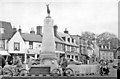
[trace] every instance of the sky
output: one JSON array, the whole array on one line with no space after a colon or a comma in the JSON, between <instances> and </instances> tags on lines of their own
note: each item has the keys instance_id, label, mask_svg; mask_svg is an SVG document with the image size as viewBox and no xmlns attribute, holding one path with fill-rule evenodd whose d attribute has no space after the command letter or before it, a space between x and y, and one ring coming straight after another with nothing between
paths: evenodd
<instances>
[{"instance_id":1,"label":"sky","mask_svg":"<svg viewBox=\"0 0 120 79\"><path fill-rule=\"evenodd\" d=\"M51 13L50 14L52 18L54 21L54 25L57 25L58 27L58 31L61 32L63 32L67 27L67 29L71 35L81 35L81 33L87 31L92 32L96 34L99 34L105 32L109 32L118 35L118 1L120 0L0 0L0 21L4 21L11 22L12 26L18 28L19 28L19 24L21 26L22 30L22 32L28 32L28 34L32 27L35 31L36 30L36 26L44 26L44 20L47 15L46 3L47 5L48 3L51 5L49 5Z\"/></svg>"}]
</instances>

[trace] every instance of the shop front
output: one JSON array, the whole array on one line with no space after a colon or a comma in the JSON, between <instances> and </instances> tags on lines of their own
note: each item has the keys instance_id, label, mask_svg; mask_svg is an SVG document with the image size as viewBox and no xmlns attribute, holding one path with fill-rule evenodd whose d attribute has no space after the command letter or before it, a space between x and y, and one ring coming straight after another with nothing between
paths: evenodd
<instances>
[{"instance_id":1,"label":"shop front","mask_svg":"<svg viewBox=\"0 0 120 79\"><path fill-rule=\"evenodd\" d=\"M30 56L36 59L39 57L41 51L36 49L28 49L26 53L26 56Z\"/></svg>"},{"instance_id":2,"label":"shop front","mask_svg":"<svg viewBox=\"0 0 120 79\"><path fill-rule=\"evenodd\" d=\"M12 64L13 59L13 55L16 54L18 55L22 62L22 64L25 60L25 52L17 51L8 51L9 55L7 58L8 64Z\"/></svg>"},{"instance_id":3,"label":"shop front","mask_svg":"<svg viewBox=\"0 0 120 79\"><path fill-rule=\"evenodd\" d=\"M65 56L65 52L63 51L55 51L56 55L58 59L59 60L64 54Z\"/></svg>"}]
</instances>

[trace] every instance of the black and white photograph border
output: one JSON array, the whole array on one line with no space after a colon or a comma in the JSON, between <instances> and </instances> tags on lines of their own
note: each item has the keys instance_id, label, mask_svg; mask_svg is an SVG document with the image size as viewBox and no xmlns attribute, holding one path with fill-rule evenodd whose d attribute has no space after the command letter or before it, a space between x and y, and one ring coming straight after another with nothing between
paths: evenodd
<instances>
[{"instance_id":1,"label":"black and white photograph border","mask_svg":"<svg viewBox=\"0 0 120 79\"><path fill-rule=\"evenodd\" d=\"M119 62L120 56L120 33L119 29L120 21L119 23L120 13L120 0L0 0L0 79L72 79L77 78L75 79L91 78L95 79L99 78L108 79L117 79L120 71L120 60Z\"/></svg>"}]
</instances>

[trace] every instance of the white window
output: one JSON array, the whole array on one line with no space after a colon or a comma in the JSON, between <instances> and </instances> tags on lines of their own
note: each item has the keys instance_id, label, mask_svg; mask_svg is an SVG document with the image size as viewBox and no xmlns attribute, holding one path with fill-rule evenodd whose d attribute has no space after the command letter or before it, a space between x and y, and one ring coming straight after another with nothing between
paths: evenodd
<instances>
[{"instance_id":1,"label":"white window","mask_svg":"<svg viewBox=\"0 0 120 79\"><path fill-rule=\"evenodd\" d=\"M16 51L20 51L20 43L18 42L14 42L14 50Z\"/></svg>"},{"instance_id":2,"label":"white window","mask_svg":"<svg viewBox=\"0 0 120 79\"><path fill-rule=\"evenodd\" d=\"M4 32L4 28L0 28L0 34L3 34Z\"/></svg>"}]
</instances>

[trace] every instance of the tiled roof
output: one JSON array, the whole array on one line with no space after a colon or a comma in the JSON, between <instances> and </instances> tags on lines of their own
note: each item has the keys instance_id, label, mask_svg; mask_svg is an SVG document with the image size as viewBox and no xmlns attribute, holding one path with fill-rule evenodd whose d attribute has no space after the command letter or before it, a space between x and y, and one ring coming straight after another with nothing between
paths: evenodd
<instances>
[{"instance_id":1,"label":"tiled roof","mask_svg":"<svg viewBox=\"0 0 120 79\"><path fill-rule=\"evenodd\" d=\"M11 38L13 34L13 30L10 22L0 21L0 28L4 28L4 33L2 34L0 34L0 39L10 39Z\"/></svg>"},{"instance_id":2,"label":"tiled roof","mask_svg":"<svg viewBox=\"0 0 120 79\"><path fill-rule=\"evenodd\" d=\"M58 34L61 38L62 37L72 38L69 34L58 32ZM78 45L68 42L66 42L64 41L65 44L73 46L78 46Z\"/></svg>"},{"instance_id":3,"label":"tiled roof","mask_svg":"<svg viewBox=\"0 0 120 79\"><path fill-rule=\"evenodd\" d=\"M59 39L59 38L55 36L55 41L60 43L64 43L65 42Z\"/></svg>"},{"instance_id":4,"label":"tiled roof","mask_svg":"<svg viewBox=\"0 0 120 79\"><path fill-rule=\"evenodd\" d=\"M24 40L27 41L42 42L42 36L40 35L32 34L26 33L22 33L21 35ZM65 43L61 40L59 40L61 39L55 36L55 41L61 43Z\"/></svg>"},{"instance_id":5,"label":"tiled roof","mask_svg":"<svg viewBox=\"0 0 120 79\"><path fill-rule=\"evenodd\" d=\"M28 41L41 42L42 42L42 38L41 35L32 34L26 33L22 33L21 35L24 40L27 41Z\"/></svg>"}]
</instances>

